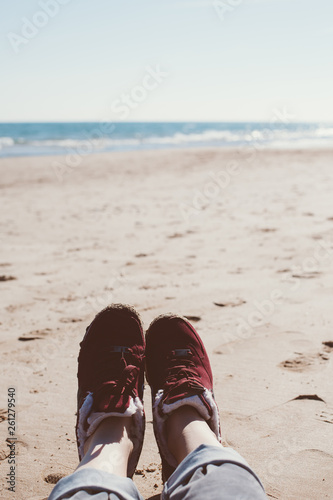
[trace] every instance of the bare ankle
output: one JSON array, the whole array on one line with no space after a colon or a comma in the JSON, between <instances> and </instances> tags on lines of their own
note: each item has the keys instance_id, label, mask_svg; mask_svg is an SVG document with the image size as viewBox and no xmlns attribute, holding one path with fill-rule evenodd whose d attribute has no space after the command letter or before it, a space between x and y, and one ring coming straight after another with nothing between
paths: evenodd
<instances>
[{"instance_id":1,"label":"bare ankle","mask_svg":"<svg viewBox=\"0 0 333 500\"><path fill-rule=\"evenodd\" d=\"M102 421L93 434L87 440L84 447L84 456L78 468L90 467L99 469L122 476L126 476L129 458L133 450L133 442L130 436L131 421L131 417L109 417Z\"/></svg>"},{"instance_id":2,"label":"bare ankle","mask_svg":"<svg viewBox=\"0 0 333 500\"><path fill-rule=\"evenodd\" d=\"M194 407L186 405L174 411L168 418L166 422L166 428L168 448L179 463L190 453L202 444L205 444L215 446L221 446L221 445L205 420Z\"/></svg>"}]
</instances>

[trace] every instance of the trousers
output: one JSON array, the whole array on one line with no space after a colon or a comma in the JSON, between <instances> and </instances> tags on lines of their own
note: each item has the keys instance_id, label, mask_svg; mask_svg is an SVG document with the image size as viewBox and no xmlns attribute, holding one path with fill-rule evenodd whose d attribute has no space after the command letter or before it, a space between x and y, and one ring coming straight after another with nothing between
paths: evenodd
<instances>
[{"instance_id":1,"label":"trousers","mask_svg":"<svg viewBox=\"0 0 333 500\"><path fill-rule=\"evenodd\" d=\"M241 455L231 448L221 448L213 446L201 445L184 459L165 483L161 496L162 500L201 500L206 498L210 500L262 500L267 499L264 489L259 479ZM51 492L48 500L143 500L133 481L129 478L120 477L110 473L91 468L85 468L77 471L59 481Z\"/></svg>"}]
</instances>

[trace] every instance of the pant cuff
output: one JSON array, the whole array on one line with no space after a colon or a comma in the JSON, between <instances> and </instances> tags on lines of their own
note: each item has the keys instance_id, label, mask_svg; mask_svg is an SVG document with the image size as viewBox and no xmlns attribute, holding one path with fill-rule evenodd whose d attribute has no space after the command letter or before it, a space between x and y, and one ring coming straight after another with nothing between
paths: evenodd
<instances>
[{"instance_id":1,"label":"pant cuff","mask_svg":"<svg viewBox=\"0 0 333 500\"><path fill-rule=\"evenodd\" d=\"M84 468L76 471L72 474L60 480L56 485L49 496L48 500L60 500L71 495L79 491L89 491L89 493L95 493L104 492L113 494L119 497L119 500L143 500L132 480L126 477L122 477L103 471L91 468Z\"/></svg>"},{"instance_id":2,"label":"pant cuff","mask_svg":"<svg viewBox=\"0 0 333 500\"><path fill-rule=\"evenodd\" d=\"M185 484L197 469L210 464L217 465L221 465L224 463L234 464L246 470L259 482L260 486L264 489L259 479L242 456L231 448L206 445L201 445L192 452L179 464L177 468L165 483L162 495L162 500L167 500L172 494L174 490L178 488L181 484Z\"/></svg>"}]
</instances>

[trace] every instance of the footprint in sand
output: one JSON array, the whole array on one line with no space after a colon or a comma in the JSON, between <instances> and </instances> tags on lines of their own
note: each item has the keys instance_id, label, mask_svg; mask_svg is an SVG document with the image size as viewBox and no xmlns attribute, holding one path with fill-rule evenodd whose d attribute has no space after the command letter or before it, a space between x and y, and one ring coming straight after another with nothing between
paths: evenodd
<instances>
[{"instance_id":1,"label":"footprint in sand","mask_svg":"<svg viewBox=\"0 0 333 500\"><path fill-rule=\"evenodd\" d=\"M70 294L66 297L64 297L60 298L60 302L71 302L75 301L79 299L79 297L75 296L74 296L71 294Z\"/></svg>"},{"instance_id":2,"label":"footprint in sand","mask_svg":"<svg viewBox=\"0 0 333 500\"><path fill-rule=\"evenodd\" d=\"M310 394L312 395L306 394L304 395L300 395L292 399L291 401L302 400L311 400L323 402L325 403L325 401L320 397L316 394Z\"/></svg>"},{"instance_id":3,"label":"footprint in sand","mask_svg":"<svg viewBox=\"0 0 333 500\"><path fill-rule=\"evenodd\" d=\"M10 450L9 446L11 443L10 438L7 438L0 448L0 461L2 461L6 459L9 455L10 454ZM27 449L28 447L27 443L21 440L17 439L15 442L16 446L15 450L15 454L18 455L20 454L20 449L23 447Z\"/></svg>"},{"instance_id":4,"label":"footprint in sand","mask_svg":"<svg viewBox=\"0 0 333 500\"><path fill-rule=\"evenodd\" d=\"M238 298L236 299L231 301L213 302L214 304L215 305L219 307L235 307L240 306L246 303L246 301L240 298Z\"/></svg>"},{"instance_id":5,"label":"footprint in sand","mask_svg":"<svg viewBox=\"0 0 333 500\"><path fill-rule=\"evenodd\" d=\"M10 453L10 451L9 447L5 446L7 447L1 447L0 450L0 462L7 459Z\"/></svg>"},{"instance_id":6,"label":"footprint in sand","mask_svg":"<svg viewBox=\"0 0 333 500\"><path fill-rule=\"evenodd\" d=\"M333 424L333 410L331 409L326 410L328 411L321 411L321 412L317 414L318 419L324 422L324 423Z\"/></svg>"},{"instance_id":7,"label":"footprint in sand","mask_svg":"<svg viewBox=\"0 0 333 500\"><path fill-rule=\"evenodd\" d=\"M169 239L180 238L184 236L182 233L175 233L173 234L168 236Z\"/></svg>"},{"instance_id":8,"label":"footprint in sand","mask_svg":"<svg viewBox=\"0 0 333 500\"><path fill-rule=\"evenodd\" d=\"M316 357L317 356L308 356L300 354L298 354L297 357L283 361L279 366L286 369L293 371L297 371L301 372L314 365Z\"/></svg>"},{"instance_id":9,"label":"footprint in sand","mask_svg":"<svg viewBox=\"0 0 333 500\"><path fill-rule=\"evenodd\" d=\"M228 271L228 274L241 274L245 271L244 270L243 268L236 268L238 269Z\"/></svg>"},{"instance_id":10,"label":"footprint in sand","mask_svg":"<svg viewBox=\"0 0 333 500\"><path fill-rule=\"evenodd\" d=\"M324 346L324 348L323 348L325 352L330 353L333 351L333 341L323 341L322 343Z\"/></svg>"},{"instance_id":11,"label":"footprint in sand","mask_svg":"<svg viewBox=\"0 0 333 500\"><path fill-rule=\"evenodd\" d=\"M50 473L44 477L44 481L49 484L55 484L61 479L67 475L68 474L62 473Z\"/></svg>"},{"instance_id":12,"label":"footprint in sand","mask_svg":"<svg viewBox=\"0 0 333 500\"><path fill-rule=\"evenodd\" d=\"M32 331L27 334L23 334L22 336L18 337L18 340L23 342L36 340L45 338L51 331L51 329L47 328L43 330L36 330Z\"/></svg>"},{"instance_id":13,"label":"footprint in sand","mask_svg":"<svg viewBox=\"0 0 333 500\"><path fill-rule=\"evenodd\" d=\"M31 336L25 335L23 336L18 337L18 340L21 341L31 341L36 340L44 338L40 336Z\"/></svg>"},{"instance_id":14,"label":"footprint in sand","mask_svg":"<svg viewBox=\"0 0 333 500\"><path fill-rule=\"evenodd\" d=\"M323 351L316 353L310 353L306 354L299 352L295 352L296 356L294 358L288 359L280 363L279 367L292 371L296 371L301 372L311 368L319 364L322 364L328 361L330 358L329 354L333 351L333 341L326 341L322 342L323 346Z\"/></svg>"},{"instance_id":15,"label":"footprint in sand","mask_svg":"<svg viewBox=\"0 0 333 500\"><path fill-rule=\"evenodd\" d=\"M7 275L0 275L0 282L4 282L14 280L18 279L17 278L13 276Z\"/></svg>"},{"instance_id":16,"label":"footprint in sand","mask_svg":"<svg viewBox=\"0 0 333 500\"><path fill-rule=\"evenodd\" d=\"M258 231L260 232L267 233L272 232L276 232L277 230L276 228L272 228L267 227L263 228L259 228Z\"/></svg>"},{"instance_id":17,"label":"footprint in sand","mask_svg":"<svg viewBox=\"0 0 333 500\"><path fill-rule=\"evenodd\" d=\"M188 320L190 321L197 322L201 321L201 317L198 316L188 315L183 316Z\"/></svg>"},{"instance_id":18,"label":"footprint in sand","mask_svg":"<svg viewBox=\"0 0 333 500\"><path fill-rule=\"evenodd\" d=\"M318 277L321 273L317 271L312 271L314 272L310 272L296 273L292 274L293 279L294 278L303 279L312 279Z\"/></svg>"},{"instance_id":19,"label":"footprint in sand","mask_svg":"<svg viewBox=\"0 0 333 500\"><path fill-rule=\"evenodd\" d=\"M60 320L59 321L63 323L72 323L81 322L82 320L82 318L67 318L63 317L65 318L60 318Z\"/></svg>"}]
</instances>

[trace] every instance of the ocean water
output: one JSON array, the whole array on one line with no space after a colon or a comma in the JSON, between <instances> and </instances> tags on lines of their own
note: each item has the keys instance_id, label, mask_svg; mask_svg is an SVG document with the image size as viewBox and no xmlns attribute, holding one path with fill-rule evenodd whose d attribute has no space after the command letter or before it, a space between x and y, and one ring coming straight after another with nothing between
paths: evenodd
<instances>
[{"instance_id":1,"label":"ocean water","mask_svg":"<svg viewBox=\"0 0 333 500\"><path fill-rule=\"evenodd\" d=\"M163 122L159 123L142 122L138 123L102 123L98 122L74 123L0 123L0 157L63 154L79 154L83 155L97 152L138 150L164 148L213 147L241 147L246 145L265 148L333 147L333 124L305 123L283 123L278 121L274 123L200 123L196 122L180 123Z\"/></svg>"}]
</instances>

